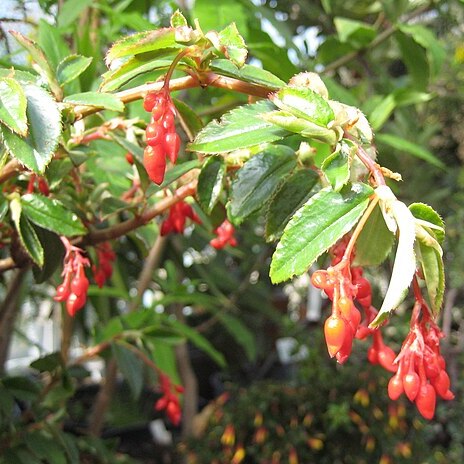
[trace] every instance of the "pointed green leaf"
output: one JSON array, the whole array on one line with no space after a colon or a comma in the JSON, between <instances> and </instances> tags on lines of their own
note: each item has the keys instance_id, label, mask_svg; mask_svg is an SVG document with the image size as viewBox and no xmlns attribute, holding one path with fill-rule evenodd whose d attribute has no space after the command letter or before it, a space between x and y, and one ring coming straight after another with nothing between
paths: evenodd
<instances>
[{"instance_id":1,"label":"pointed green leaf","mask_svg":"<svg viewBox=\"0 0 464 464\"><path fill-rule=\"evenodd\" d=\"M341 143L337 145L337 150L324 160L321 168L329 181L334 191L340 191L350 178L350 169L356 147L351 141L346 140L342 140Z\"/></svg>"},{"instance_id":2,"label":"pointed green leaf","mask_svg":"<svg viewBox=\"0 0 464 464\"><path fill-rule=\"evenodd\" d=\"M434 247L430 246L422 240L418 238L417 243L417 253L418 259L421 265L423 275L425 280L431 308L434 317L437 318L440 312L443 301L445 286L445 277L443 260L440 252Z\"/></svg>"},{"instance_id":3,"label":"pointed green leaf","mask_svg":"<svg viewBox=\"0 0 464 464\"><path fill-rule=\"evenodd\" d=\"M188 26L187 20L184 16L180 11L181 10L176 10L173 14L170 19L170 23L171 27L175 28L177 27Z\"/></svg>"},{"instance_id":4,"label":"pointed green leaf","mask_svg":"<svg viewBox=\"0 0 464 464\"><path fill-rule=\"evenodd\" d=\"M124 111L124 103L114 95L108 93L96 92L85 92L65 97L63 101L74 105L84 105L120 112Z\"/></svg>"},{"instance_id":5,"label":"pointed green leaf","mask_svg":"<svg viewBox=\"0 0 464 464\"><path fill-rule=\"evenodd\" d=\"M12 218L21 243L26 251L34 262L36 264L40 267L42 267L44 262L44 252L36 233L29 221L22 213L21 203L19 198L14 198L10 203L10 209Z\"/></svg>"},{"instance_id":6,"label":"pointed green leaf","mask_svg":"<svg viewBox=\"0 0 464 464\"><path fill-rule=\"evenodd\" d=\"M184 125L194 138L200 131L204 126L204 125L201 119L193 109L183 101L173 98L173 102L178 112L178 114L182 121L183 127Z\"/></svg>"},{"instance_id":7,"label":"pointed green leaf","mask_svg":"<svg viewBox=\"0 0 464 464\"><path fill-rule=\"evenodd\" d=\"M379 206L376 206L370 216L363 228L356 242L356 249L354 265L359 266L378 266L387 258L393 246L395 240L395 236L387 227Z\"/></svg>"},{"instance_id":8,"label":"pointed green leaf","mask_svg":"<svg viewBox=\"0 0 464 464\"><path fill-rule=\"evenodd\" d=\"M293 276L303 274L320 255L326 251L353 227L368 206L369 196L374 192L370 187L364 184L358 183L347 186L338 193L329 188L324 188L308 200L295 214L285 228L282 238L278 244L271 263L270 276L273 283L278 283L289 279Z\"/></svg>"},{"instance_id":9,"label":"pointed green leaf","mask_svg":"<svg viewBox=\"0 0 464 464\"><path fill-rule=\"evenodd\" d=\"M431 152L427 149L413 142L392 134L376 134L376 141L387 145L391 147L400 151L405 152L416 157L421 159L437 167L444 169L446 168L446 165L440 160Z\"/></svg>"},{"instance_id":10,"label":"pointed green leaf","mask_svg":"<svg viewBox=\"0 0 464 464\"><path fill-rule=\"evenodd\" d=\"M423 227L427 227L427 223L430 223L428 230L433 232L433 235L441 246L445 237L444 227L445 227L443 220L441 217L433 208L426 204L422 203L414 203L409 205L409 209L415 218L421 221L425 221L426 223L422 223ZM430 225L437 226L432 228Z\"/></svg>"},{"instance_id":11,"label":"pointed green leaf","mask_svg":"<svg viewBox=\"0 0 464 464\"><path fill-rule=\"evenodd\" d=\"M291 148L284 146L269 146L265 151L254 156L239 169L231 187L230 201L228 205L228 216L234 224L239 224L246 218L266 205L271 199L272 195L285 176L287 176L296 166L296 158L295 153Z\"/></svg>"},{"instance_id":12,"label":"pointed green leaf","mask_svg":"<svg viewBox=\"0 0 464 464\"><path fill-rule=\"evenodd\" d=\"M33 41L24 36L20 33L15 31L10 31L10 32L19 44L29 52L33 60L38 65L38 71L43 78L47 81L53 94L58 97L62 97L62 91L57 81L54 73L42 49Z\"/></svg>"},{"instance_id":13,"label":"pointed green leaf","mask_svg":"<svg viewBox=\"0 0 464 464\"><path fill-rule=\"evenodd\" d=\"M59 63L67 56L71 54L70 49L61 31L56 26L51 24L44 19L40 19L37 32L37 43L43 51L52 69L56 69Z\"/></svg>"},{"instance_id":14,"label":"pointed green leaf","mask_svg":"<svg viewBox=\"0 0 464 464\"><path fill-rule=\"evenodd\" d=\"M134 399L138 399L142 390L144 381L144 370L143 363L136 354L126 347L127 343L122 340L118 340L111 344L112 350L119 368L124 378L127 382L129 386Z\"/></svg>"},{"instance_id":15,"label":"pointed green leaf","mask_svg":"<svg viewBox=\"0 0 464 464\"><path fill-rule=\"evenodd\" d=\"M188 147L190 151L194 151L211 154L224 153L243 148L249 147L263 143L277 141L291 134L290 132L263 120L260 116L265 113L271 111L276 107L270 102L265 100L254 104L249 105L245 105L226 114L222 117L220 122L214 121L210 122L197 136L194 141Z\"/></svg>"},{"instance_id":16,"label":"pointed green leaf","mask_svg":"<svg viewBox=\"0 0 464 464\"><path fill-rule=\"evenodd\" d=\"M186 26L174 28L163 28L151 31L145 31L128 36L114 43L108 52L105 59L107 65L110 66L112 62L116 59L148 52L169 48L178 49L183 48L186 44L195 42L199 36L198 32Z\"/></svg>"},{"instance_id":17,"label":"pointed green leaf","mask_svg":"<svg viewBox=\"0 0 464 464\"><path fill-rule=\"evenodd\" d=\"M24 91L19 83L15 80L11 78L0 78L0 121L6 125L12 131L22 136L26 136L28 130L26 112L27 100Z\"/></svg>"},{"instance_id":18,"label":"pointed green leaf","mask_svg":"<svg viewBox=\"0 0 464 464\"><path fill-rule=\"evenodd\" d=\"M323 97L307 88L298 88L289 86L282 89L278 92L270 96L273 103L281 109L289 112L300 118L306 119L318 125L325 127L335 118L334 113L331 107Z\"/></svg>"},{"instance_id":19,"label":"pointed green leaf","mask_svg":"<svg viewBox=\"0 0 464 464\"><path fill-rule=\"evenodd\" d=\"M219 39L221 48L223 51L225 56L234 64L239 67L243 66L247 57L247 50L246 45L236 26L235 22L230 24L225 28L219 32Z\"/></svg>"},{"instance_id":20,"label":"pointed green leaf","mask_svg":"<svg viewBox=\"0 0 464 464\"><path fill-rule=\"evenodd\" d=\"M57 19L58 27L62 28L66 27L70 25L77 19L84 9L92 5L93 1L91 0L66 0L63 4L59 11L58 17Z\"/></svg>"},{"instance_id":21,"label":"pointed green leaf","mask_svg":"<svg viewBox=\"0 0 464 464\"><path fill-rule=\"evenodd\" d=\"M40 227L36 227L35 230L37 234L38 238L44 249L44 264L41 269L35 266L33 268L34 279L36 283L42 283L51 277L58 267L62 265L65 252L64 247L58 235Z\"/></svg>"},{"instance_id":22,"label":"pointed green leaf","mask_svg":"<svg viewBox=\"0 0 464 464\"><path fill-rule=\"evenodd\" d=\"M376 131L382 127L388 119L394 110L396 106L396 102L393 93L383 98L375 107L369 116L369 120L372 128Z\"/></svg>"},{"instance_id":23,"label":"pointed green leaf","mask_svg":"<svg viewBox=\"0 0 464 464\"><path fill-rule=\"evenodd\" d=\"M86 70L92 61L93 58L89 57L85 57L81 55L69 55L59 63L57 69L57 78L60 85L64 85L74 80L75 79Z\"/></svg>"},{"instance_id":24,"label":"pointed green leaf","mask_svg":"<svg viewBox=\"0 0 464 464\"><path fill-rule=\"evenodd\" d=\"M255 336L253 332L238 318L229 314L222 312L217 312L215 315L222 324L226 331L230 333L237 343L244 351L249 361L255 361L257 354Z\"/></svg>"},{"instance_id":25,"label":"pointed green leaf","mask_svg":"<svg viewBox=\"0 0 464 464\"><path fill-rule=\"evenodd\" d=\"M70 210L64 205L57 200L49 198L39 194L27 194L21 197L21 201L23 212L32 222L45 229L56 233L59 235L73 236L86 234L87 230L75 213Z\"/></svg>"},{"instance_id":26,"label":"pointed green leaf","mask_svg":"<svg viewBox=\"0 0 464 464\"><path fill-rule=\"evenodd\" d=\"M307 201L319 179L318 175L315 171L309 170L299 170L286 179L281 187L273 197L269 205L266 221L266 237L268 241L274 241L281 237L285 227L296 211Z\"/></svg>"},{"instance_id":27,"label":"pointed green leaf","mask_svg":"<svg viewBox=\"0 0 464 464\"><path fill-rule=\"evenodd\" d=\"M286 83L270 72L252 65L245 64L239 68L229 60L225 59L215 59L210 64L210 68L216 73L224 76L231 77L247 82L265 86L273 90L278 90L285 86Z\"/></svg>"},{"instance_id":28,"label":"pointed green leaf","mask_svg":"<svg viewBox=\"0 0 464 464\"><path fill-rule=\"evenodd\" d=\"M33 84L25 84L23 88L25 92L27 100L27 107L26 112L29 125L29 132L27 138L21 138L6 128L2 128L3 139L6 147L10 154L28 168L37 173L43 173L52 158L61 134L61 117L60 112L56 103L47 91Z\"/></svg>"},{"instance_id":29,"label":"pointed green leaf","mask_svg":"<svg viewBox=\"0 0 464 464\"><path fill-rule=\"evenodd\" d=\"M202 209L209 215L217 202L222 191L223 185L223 180L226 170L226 166L223 157L211 157L204 163L198 179L197 196L198 201Z\"/></svg>"}]
</instances>

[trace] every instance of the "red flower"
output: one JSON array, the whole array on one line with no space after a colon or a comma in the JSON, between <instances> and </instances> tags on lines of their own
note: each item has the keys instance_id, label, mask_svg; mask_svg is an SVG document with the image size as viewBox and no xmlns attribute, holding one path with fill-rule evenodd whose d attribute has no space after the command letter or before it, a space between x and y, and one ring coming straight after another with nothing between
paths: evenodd
<instances>
[{"instance_id":1,"label":"red flower","mask_svg":"<svg viewBox=\"0 0 464 464\"><path fill-rule=\"evenodd\" d=\"M233 225L226 219L223 223L214 230L214 233L218 236L210 241L211 246L217 249L223 249L226 245L237 246L237 241L234 235L235 229Z\"/></svg>"},{"instance_id":2,"label":"red flower","mask_svg":"<svg viewBox=\"0 0 464 464\"><path fill-rule=\"evenodd\" d=\"M111 277L113 270L112 263L116 258L114 251L113 251L109 242L105 242L96 247L98 265L93 265L92 270L94 275L94 279L97 284L99 288L102 288L105 282Z\"/></svg>"},{"instance_id":3,"label":"red flower","mask_svg":"<svg viewBox=\"0 0 464 464\"><path fill-rule=\"evenodd\" d=\"M164 236L170 233L177 233L181 234L184 232L186 220L188 218L197 223L201 225L201 221L194 211L192 207L184 201L179 201L181 202L176 203L170 208L168 218L164 220L161 226L160 234Z\"/></svg>"},{"instance_id":4,"label":"red flower","mask_svg":"<svg viewBox=\"0 0 464 464\"><path fill-rule=\"evenodd\" d=\"M165 373L159 372L161 390L163 395L155 404L155 410L166 410L166 413L170 421L176 426L180 424L182 413L179 398L179 394L184 392L182 385L173 385L170 378Z\"/></svg>"}]
</instances>

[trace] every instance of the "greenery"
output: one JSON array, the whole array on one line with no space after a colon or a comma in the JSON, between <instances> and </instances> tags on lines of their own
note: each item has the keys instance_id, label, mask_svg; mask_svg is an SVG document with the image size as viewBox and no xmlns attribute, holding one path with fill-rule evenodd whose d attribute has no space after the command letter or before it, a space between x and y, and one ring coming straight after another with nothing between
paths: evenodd
<instances>
[{"instance_id":1,"label":"greenery","mask_svg":"<svg viewBox=\"0 0 464 464\"><path fill-rule=\"evenodd\" d=\"M462 2L457 0L411 1L303 1L197 0L189 6L183 2L132 0L39 0L32 10L30 2L11 0L11 10L0 6L0 282L0 463L174 462L205 463L391 462L458 463L464 458L461 426L462 300L463 141L461 128L463 88ZM174 441L155 440L146 451L123 435L161 417ZM295 341L294 359L280 362L277 347L285 336ZM27 353L27 366L21 365L20 352Z\"/></svg>"}]
</instances>

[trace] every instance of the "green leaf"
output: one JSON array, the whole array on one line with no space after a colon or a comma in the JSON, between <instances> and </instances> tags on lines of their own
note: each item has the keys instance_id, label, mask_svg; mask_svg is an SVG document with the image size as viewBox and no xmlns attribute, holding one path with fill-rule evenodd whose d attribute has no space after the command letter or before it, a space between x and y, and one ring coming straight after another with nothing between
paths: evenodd
<instances>
[{"instance_id":1,"label":"green leaf","mask_svg":"<svg viewBox=\"0 0 464 464\"><path fill-rule=\"evenodd\" d=\"M275 94L273 94L269 97L274 104L281 109L289 112L300 118L310 121L320 126L327 127L328 123L334 120L335 116L333 110L324 98L318 94L307 88L285 87Z\"/></svg>"},{"instance_id":2,"label":"green leaf","mask_svg":"<svg viewBox=\"0 0 464 464\"><path fill-rule=\"evenodd\" d=\"M443 301L445 286L445 277L443 259L439 250L432 246L430 246L424 241L418 238L416 248L418 259L421 265L423 275L425 280L431 308L433 316L437 318L440 312Z\"/></svg>"},{"instance_id":3,"label":"green leaf","mask_svg":"<svg viewBox=\"0 0 464 464\"><path fill-rule=\"evenodd\" d=\"M245 64L239 68L229 60L225 59L215 59L210 64L210 68L216 73L224 76L231 77L250 83L265 86L273 90L278 90L285 86L285 82L280 79L270 72L252 65Z\"/></svg>"},{"instance_id":4,"label":"green leaf","mask_svg":"<svg viewBox=\"0 0 464 464\"><path fill-rule=\"evenodd\" d=\"M64 28L70 25L78 18L85 8L89 7L93 4L93 0L66 0L63 4L59 11L57 19L57 23L59 28Z\"/></svg>"},{"instance_id":5,"label":"green leaf","mask_svg":"<svg viewBox=\"0 0 464 464\"><path fill-rule=\"evenodd\" d=\"M296 158L295 153L291 148L284 146L270 146L264 151L254 156L239 169L231 187L230 200L228 207L228 215L232 222L238 225L246 218L266 205L271 199L272 194L285 177L296 167Z\"/></svg>"},{"instance_id":6,"label":"green leaf","mask_svg":"<svg viewBox=\"0 0 464 464\"><path fill-rule=\"evenodd\" d=\"M234 21L218 33L221 52L222 50L225 56L234 64L239 67L243 66L246 60L248 51L247 50L245 42L243 38L240 34Z\"/></svg>"},{"instance_id":7,"label":"green leaf","mask_svg":"<svg viewBox=\"0 0 464 464\"><path fill-rule=\"evenodd\" d=\"M0 78L13 78L17 81L21 83L28 84L32 83L33 84L37 83L37 82L40 77L36 74L30 73L32 72L23 71L16 69L10 69L0 68Z\"/></svg>"},{"instance_id":8,"label":"green leaf","mask_svg":"<svg viewBox=\"0 0 464 464\"><path fill-rule=\"evenodd\" d=\"M376 138L377 142L385 144L393 148L407 153L423 160L437 167L444 169L447 167L443 162L436 158L434 154L427 149L413 142L392 134L377 134Z\"/></svg>"},{"instance_id":9,"label":"green leaf","mask_svg":"<svg viewBox=\"0 0 464 464\"><path fill-rule=\"evenodd\" d=\"M193 137L197 135L204 126L203 122L197 114L191 107L181 100L173 99L173 102L183 123L188 129Z\"/></svg>"},{"instance_id":10,"label":"green leaf","mask_svg":"<svg viewBox=\"0 0 464 464\"><path fill-rule=\"evenodd\" d=\"M27 218L23 216L22 211L21 203L19 198L14 198L10 203L10 209L12 218L21 243L26 251L34 262L36 264L40 267L42 267L44 263L44 252L40 242L35 231Z\"/></svg>"},{"instance_id":11,"label":"green leaf","mask_svg":"<svg viewBox=\"0 0 464 464\"><path fill-rule=\"evenodd\" d=\"M276 107L270 102L266 100L254 104L242 106L227 113L222 117L220 122L214 121L210 122L197 136L194 141L187 147L191 151L195 151L210 154L224 153L243 148L249 147L263 143L277 141L291 134L287 131L263 120L260 116L265 113L271 111Z\"/></svg>"},{"instance_id":12,"label":"green leaf","mask_svg":"<svg viewBox=\"0 0 464 464\"><path fill-rule=\"evenodd\" d=\"M368 205L368 199L373 191L370 187L364 184L351 184L338 193L328 188L323 189L309 199L295 214L285 228L282 238L278 244L271 263L270 276L273 283L278 283L289 279L293 276L303 274L320 255L326 251L354 226Z\"/></svg>"},{"instance_id":13,"label":"green leaf","mask_svg":"<svg viewBox=\"0 0 464 464\"><path fill-rule=\"evenodd\" d=\"M211 157L204 163L198 179L197 196L198 201L202 209L208 214L210 214L217 202L222 191L223 185L223 179L226 171L226 167L223 157Z\"/></svg>"},{"instance_id":14,"label":"green leaf","mask_svg":"<svg viewBox=\"0 0 464 464\"><path fill-rule=\"evenodd\" d=\"M53 70L42 49L33 41L24 36L20 33L15 31L10 31L10 32L19 44L29 52L33 60L37 65L39 74L47 81L53 94L57 97L62 97L62 91L57 81Z\"/></svg>"},{"instance_id":15,"label":"green leaf","mask_svg":"<svg viewBox=\"0 0 464 464\"><path fill-rule=\"evenodd\" d=\"M375 28L368 24L347 18L337 17L333 19L338 35L340 42L348 42L358 49L367 46L376 36L376 32Z\"/></svg>"},{"instance_id":16,"label":"green leaf","mask_svg":"<svg viewBox=\"0 0 464 464\"><path fill-rule=\"evenodd\" d=\"M294 214L308 199L319 178L316 172L311 170L299 170L284 180L284 183L273 197L269 205L266 221L266 237L268 241L274 241L281 237L285 227Z\"/></svg>"},{"instance_id":17,"label":"green leaf","mask_svg":"<svg viewBox=\"0 0 464 464\"><path fill-rule=\"evenodd\" d=\"M401 53L402 59L417 89L425 89L427 86L430 74L430 69L425 50L415 41L409 36L397 30L395 37L398 43Z\"/></svg>"},{"instance_id":18,"label":"green leaf","mask_svg":"<svg viewBox=\"0 0 464 464\"><path fill-rule=\"evenodd\" d=\"M43 356L33 361L30 365L31 368L37 370L42 373L47 372L51 373L64 366L64 362L62 357L59 352L54 352Z\"/></svg>"},{"instance_id":19,"label":"green leaf","mask_svg":"<svg viewBox=\"0 0 464 464\"><path fill-rule=\"evenodd\" d=\"M45 19L40 19L37 34L37 40L38 44L43 51L52 69L56 69L59 63L67 56L71 53L70 49L66 42L64 37L57 27L49 23Z\"/></svg>"},{"instance_id":20,"label":"green leaf","mask_svg":"<svg viewBox=\"0 0 464 464\"><path fill-rule=\"evenodd\" d=\"M352 141L344 139L337 145L337 150L325 159L321 167L322 170L329 181L334 191L340 191L350 178L350 169L354 154L357 148Z\"/></svg>"},{"instance_id":21,"label":"green leaf","mask_svg":"<svg viewBox=\"0 0 464 464\"><path fill-rule=\"evenodd\" d=\"M1 129L5 145L10 154L32 171L41 174L49 163L58 144L59 138L61 134L61 116L57 105L48 92L41 88L32 84L26 84L24 88L27 100L27 108L26 112L29 125L29 132L27 138L21 138L6 128Z\"/></svg>"},{"instance_id":22,"label":"green leaf","mask_svg":"<svg viewBox=\"0 0 464 464\"><path fill-rule=\"evenodd\" d=\"M51 277L60 265L62 265L65 252L63 244L57 235L40 227L36 227L35 230L39 240L44 250L44 264L41 269L36 266L33 267L33 272L35 283L42 283Z\"/></svg>"},{"instance_id":23,"label":"green leaf","mask_svg":"<svg viewBox=\"0 0 464 464\"><path fill-rule=\"evenodd\" d=\"M81 55L69 55L59 63L57 69L57 78L60 85L64 85L74 80L88 68L93 58L89 57L85 57Z\"/></svg>"},{"instance_id":24,"label":"green leaf","mask_svg":"<svg viewBox=\"0 0 464 464\"><path fill-rule=\"evenodd\" d=\"M229 314L221 312L217 312L215 315L222 324L226 331L230 333L235 340L243 349L249 361L255 361L257 354L255 336L253 332L238 318Z\"/></svg>"},{"instance_id":25,"label":"green leaf","mask_svg":"<svg viewBox=\"0 0 464 464\"><path fill-rule=\"evenodd\" d=\"M168 322L171 326L174 329L181 335L185 337L189 340L200 349L210 356L220 367L225 367L226 363L223 355L213 347L213 345L203 336L194 329L182 323L175 320L169 320Z\"/></svg>"},{"instance_id":26,"label":"green leaf","mask_svg":"<svg viewBox=\"0 0 464 464\"><path fill-rule=\"evenodd\" d=\"M15 398L21 401L35 401L38 397L40 391L39 387L36 382L24 376L12 376L10 377L5 377L2 379L2 383L9 391Z\"/></svg>"},{"instance_id":27,"label":"green leaf","mask_svg":"<svg viewBox=\"0 0 464 464\"><path fill-rule=\"evenodd\" d=\"M63 101L74 105L84 105L120 112L124 111L124 103L119 99L113 95L108 93L96 92L85 92L65 97Z\"/></svg>"},{"instance_id":28,"label":"green leaf","mask_svg":"<svg viewBox=\"0 0 464 464\"><path fill-rule=\"evenodd\" d=\"M173 14L170 19L170 23L171 27L175 28L177 27L188 26L187 20L184 16L180 11L181 10L176 10Z\"/></svg>"},{"instance_id":29,"label":"green leaf","mask_svg":"<svg viewBox=\"0 0 464 464\"><path fill-rule=\"evenodd\" d=\"M0 78L0 121L8 127L12 131L22 136L26 136L28 131L26 111L27 101L24 91L20 84L15 80L11 78Z\"/></svg>"},{"instance_id":30,"label":"green leaf","mask_svg":"<svg viewBox=\"0 0 464 464\"><path fill-rule=\"evenodd\" d=\"M375 107L371 113L368 118L370 123L373 130L376 131L382 127L388 119L396 107L396 103L394 95L390 94L382 99Z\"/></svg>"},{"instance_id":31,"label":"green leaf","mask_svg":"<svg viewBox=\"0 0 464 464\"><path fill-rule=\"evenodd\" d=\"M70 210L64 205L57 200L53 199L37 194L27 194L21 197L21 202L23 213L29 219L36 224L45 229L56 233L59 235L73 236L86 234L87 230L75 213Z\"/></svg>"},{"instance_id":32,"label":"green leaf","mask_svg":"<svg viewBox=\"0 0 464 464\"><path fill-rule=\"evenodd\" d=\"M133 353L130 349L126 348L127 343L121 340L119 340L111 344L112 350L119 368L125 379L128 383L134 399L139 399L143 387L144 379L144 367L142 362L135 353Z\"/></svg>"},{"instance_id":33,"label":"green leaf","mask_svg":"<svg viewBox=\"0 0 464 464\"><path fill-rule=\"evenodd\" d=\"M422 226L426 227L428 232L433 232L433 235L441 246L445 237L444 229L445 225L441 217L433 208L426 204L422 203L414 203L409 205L409 209L415 218L419 220L431 224L437 227L433 228L422 222Z\"/></svg>"},{"instance_id":34,"label":"green leaf","mask_svg":"<svg viewBox=\"0 0 464 464\"><path fill-rule=\"evenodd\" d=\"M198 33L187 27L179 27L177 28L163 28L151 31L145 31L128 36L114 43L106 55L105 60L108 67L110 67L111 63L116 59L139 54L168 48L175 49L183 48L186 44L194 42L198 37Z\"/></svg>"},{"instance_id":35,"label":"green leaf","mask_svg":"<svg viewBox=\"0 0 464 464\"><path fill-rule=\"evenodd\" d=\"M377 266L384 262L391 250L395 240L395 236L387 227L379 206L376 206L364 226L356 242L356 249L354 265L359 266Z\"/></svg>"}]
</instances>

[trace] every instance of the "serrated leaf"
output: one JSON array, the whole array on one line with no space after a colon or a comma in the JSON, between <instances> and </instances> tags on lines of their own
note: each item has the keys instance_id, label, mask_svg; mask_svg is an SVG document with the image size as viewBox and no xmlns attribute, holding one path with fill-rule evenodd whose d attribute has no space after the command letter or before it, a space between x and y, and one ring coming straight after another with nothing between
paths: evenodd
<instances>
[{"instance_id":1,"label":"serrated leaf","mask_svg":"<svg viewBox=\"0 0 464 464\"><path fill-rule=\"evenodd\" d=\"M14 78L0 78L0 121L8 127L12 131L22 136L26 136L28 131L26 111L27 101L26 96L22 87Z\"/></svg>"},{"instance_id":2,"label":"serrated leaf","mask_svg":"<svg viewBox=\"0 0 464 464\"><path fill-rule=\"evenodd\" d=\"M435 156L432 152L425 148L413 142L392 134L376 134L376 141L387 145L393 148L407 153L423 160L437 167L444 169L446 168L446 165Z\"/></svg>"},{"instance_id":3,"label":"serrated leaf","mask_svg":"<svg viewBox=\"0 0 464 464\"><path fill-rule=\"evenodd\" d=\"M276 90L280 89L285 86L286 83L270 72L252 65L245 64L239 68L229 60L225 59L215 59L210 64L210 69L219 74L224 76L236 78L243 81L268 87L269 89Z\"/></svg>"},{"instance_id":4,"label":"serrated leaf","mask_svg":"<svg viewBox=\"0 0 464 464\"><path fill-rule=\"evenodd\" d=\"M386 221L387 226L391 226L393 220L398 230L398 246L396 252L391 278L383 303L375 319L371 322L370 327L373 328L378 327L400 303L404 300L416 269L416 261L414 251L414 244L416 235L414 218L407 206L396 198L387 186L377 187L376 192L380 199L380 206L384 215L388 217Z\"/></svg>"},{"instance_id":5,"label":"serrated leaf","mask_svg":"<svg viewBox=\"0 0 464 464\"><path fill-rule=\"evenodd\" d=\"M343 140L337 147L336 151L327 157L322 164L321 168L329 181L334 191L340 191L350 178L350 169L354 154L353 147L356 152L356 148L351 141Z\"/></svg>"},{"instance_id":6,"label":"serrated leaf","mask_svg":"<svg viewBox=\"0 0 464 464\"><path fill-rule=\"evenodd\" d=\"M42 267L44 262L44 252L40 242L35 231L27 218L23 216L21 204L19 198L14 198L10 203L10 209L12 218L21 243L28 254L34 262L36 264L40 267Z\"/></svg>"},{"instance_id":7,"label":"serrated leaf","mask_svg":"<svg viewBox=\"0 0 464 464\"><path fill-rule=\"evenodd\" d=\"M119 99L113 95L108 93L96 92L85 92L65 97L63 101L74 105L84 105L120 112L124 111L124 103Z\"/></svg>"},{"instance_id":8,"label":"serrated leaf","mask_svg":"<svg viewBox=\"0 0 464 464\"><path fill-rule=\"evenodd\" d=\"M224 153L243 148L249 147L263 143L277 141L291 134L291 133L281 128L263 120L260 116L265 113L271 111L276 107L270 102L265 100L254 104L242 106L227 113L222 117L220 122L216 121L211 122L198 134L193 143L189 144L188 149L194 151L210 154Z\"/></svg>"},{"instance_id":9,"label":"serrated leaf","mask_svg":"<svg viewBox=\"0 0 464 464\"><path fill-rule=\"evenodd\" d=\"M228 216L234 224L239 224L246 218L266 205L271 199L272 194L285 177L296 167L296 157L295 153L291 148L284 146L270 146L264 151L254 156L248 161L243 166L237 173L231 187L230 200L228 207Z\"/></svg>"},{"instance_id":10,"label":"serrated leaf","mask_svg":"<svg viewBox=\"0 0 464 464\"><path fill-rule=\"evenodd\" d=\"M308 199L319 178L318 174L314 171L310 170L299 170L287 178L272 199L269 205L266 220L266 240L273 241L281 237L284 229L288 222L294 214Z\"/></svg>"},{"instance_id":11,"label":"serrated leaf","mask_svg":"<svg viewBox=\"0 0 464 464\"><path fill-rule=\"evenodd\" d=\"M445 286L445 277L443 260L440 252L435 247L429 246L420 239L417 239L417 253L418 259L421 265L423 275L425 280L431 308L433 316L437 318L440 312L443 301Z\"/></svg>"},{"instance_id":12,"label":"serrated leaf","mask_svg":"<svg viewBox=\"0 0 464 464\"><path fill-rule=\"evenodd\" d=\"M78 216L57 200L49 198L39 194L27 194L21 197L21 202L23 213L28 219L45 229L57 233L58 235L73 236L86 234L87 230L82 223Z\"/></svg>"},{"instance_id":13,"label":"serrated leaf","mask_svg":"<svg viewBox=\"0 0 464 464\"><path fill-rule=\"evenodd\" d=\"M273 283L278 283L289 279L293 276L303 274L319 256L327 250L353 227L368 206L369 196L374 192L370 187L364 184L358 183L349 185L339 192L335 192L329 188L324 188L308 200L295 214L285 228L282 238L278 244L271 263L270 276Z\"/></svg>"},{"instance_id":14,"label":"serrated leaf","mask_svg":"<svg viewBox=\"0 0 464 464\"><path fill-rule=\"evenodd\" d=\"M112 350L119 368L129 386L134 399L138 399L143 388L144 374L143 362L138 358L136 354L126 347L127 343L121 340L119 340L111 344Z\"/></svg>"},{"instance_id":15,"label":"serrated leaf","mask_svg":"<svg viewBox=\"0 0 464 464\"><path fill-rule=\"evenodd\" d=\"M172 15L170 19L170 23L171 27L176 28L174 27L188 26L187 20L184 16L180 11L181 10L176 10Z\"/></svg>"},{"instance_id":16,"label":"serrated leaf","mask_svg":"<svg viewBox=\"0 0 464 464\"><path fill-rule=\"evenodd\" d=\"M270 97L274 104L281 109L289 112L298 117L305 119L323 127L327 127L328 123L334 120L335 116L333 110L324 98L318 94L307 88L285 87Z\"/></svg>"},{"instance_id":17,"label":"serrated leaf","mask_svg":"<svg viewBox=\"0 0 464 464\"><path fill-rule=\"evenodd\" d=\"M74 80L87 69L92 62L93 58L89 57L85 57L81 55L70 55L63 59L58 65L56 72L58 81L60 85L64 85Z\"/></svg>"},{"instance_id":18,"label":"serrated leaf","mask_svg":"<svg viewBox=\"0 0 464 464\"><path fill-rule=\"evenodd\" d=\"M41 88L32 84L25 84L23 88L25 92L27 100L27 108L26 112L29 125L29 132L27 138L22 138L12 132L3 126L2 131L3 139L8 152L29 169L37 173L41 174L49 163L57 146L61 132L61 117L60 112L56 103L48 92Z\"/></svg>"},{"instance_id":19,"label":"serrated leaf","mask_svg":"<svg viewBox=\"0 0 464 464\"><path fill-rule=\"evenodd\" d=\"M222 191L223 185L223 180L226 170L226 166L223 157L210 157L204 164L198 178L197 199L202 209L208 214L210 214L217 202Z\"/></svg>"},{"instance_id":20,"label":"serrated leaf","mask_svg":"<svg viewBox=\"0 0 464 464\"><path fill-rule=\"evenodd\" d=\"M445 225L440 215L430 206L426 204L422 203L414 203L409 205L409 209L415 218L428 223L435 226L432 230L434 236L437 240L440 245L442 244L445 237L444 229ZM422 224L426 227L427 227L427 224Z\"/></svg>"},{"instance_id":21,"label":"serrated leaf","mask_svg":"<svg viewBox=\"0 0 464 464\"><path fill-rule=\"evenodd\" d=\"M167 48L181 49L189 42L193 42L198 38L198 34L192 29L188 27L178 27L176 28L163 28L151 31L145 31L128 36L114 43L106 55L105 60L108 67L110 67L111 63L116 59Z\"/></svg>"},{"instance_id":22,"label":"serrated leaf","mask_svg":"<svg viewBox=\"0 0 464 464\"><path fill-rule=\"evenodd\" d=\"M354 265L359 266L378 266L387 258L393 246L395 240L395 236L387 227L379 206L376 206L364 226L356 242L356 251L354 261Z\"/></svg>"},{"instance_id":23,"label":"serrated leaf","mask_svg":"<svg viewBox=\"0 0 464 464\"><path fill-rule=\"evenodd\" d=\"M10 31L10 32L19 44L29 52L33 60L37 65L39 74L47 81L53 94L60 99L62 95L62 91L57 81L53 70L42 49L33 41L16 31Z\"/></svg>"},{"instance_id":24,"label":"serrated leaf","mask_svg":"<svg viewBox=\"0 0 464 464\"><path fill-rule=\"evenodd\" d=\"M232 63L239 67L243 66L246 60L248 51L247 50L245 42L243 38L240 34L234 21L225 28L219 32L220 46L226 57L231 60Z\"/></svg>"}]
</instances>

